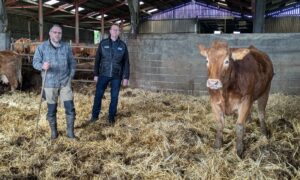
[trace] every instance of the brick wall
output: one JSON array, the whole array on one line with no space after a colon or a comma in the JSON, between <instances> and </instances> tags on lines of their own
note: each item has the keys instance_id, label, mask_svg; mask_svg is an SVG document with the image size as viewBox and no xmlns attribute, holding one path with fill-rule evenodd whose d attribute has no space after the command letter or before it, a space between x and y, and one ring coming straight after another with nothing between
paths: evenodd
<instances>
[{"instance_id":1,"label":"brick wall","mask_svg":"<svg viewBox=\"0 0 300 180\"><path fill-rule=\"evenodd\" d=\"M227 41L231 47L247 47L252 44L269 55L273 62L275 71L275 75L272 84L271 92L282 92L288 94L295 94L300 95L300 33L293 34L241 34L237 35L229 34L214 35L208 34L154 34L139 35L137 39L131 39L127 40L130 55L131 69L131 77L130 82L132 87L142 88L156 91L165 91L174 92L197 95L207 94L206 84L207 76L206 63L204 57L199 55L198 44L200 43L209 46L213 40L220 40Z\"/></svg>"}]
</instances>

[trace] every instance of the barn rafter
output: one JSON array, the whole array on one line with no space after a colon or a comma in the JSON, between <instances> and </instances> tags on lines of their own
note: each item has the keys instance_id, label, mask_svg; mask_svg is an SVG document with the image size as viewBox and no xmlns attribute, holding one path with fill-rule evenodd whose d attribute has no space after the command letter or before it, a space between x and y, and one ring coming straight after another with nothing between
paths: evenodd
<instances>
[{"instance_id":1,"label":"barn rafter","mask_svg":"<svg viewBox=\"0 0 300 180\"><path fill-rule=\"evenodd\" d=\"M105 27L109 27L111 23L123 21L124 25L129 25L130 21L130 14L128 9L127 0L103 0L99 1L95 0L78 0L78 6L84 9L78 12L80 21L78 25L82 28L91 29L99 29L101 26L101 18L98 17L106 13L105 22ZM193 1L207 4L215 7L237 12L247 15L252 15L252 9L251 2L254 0L161 0L157 1L147 0L140 0L140 17L141 19L150 15ZM75 14L70 10L74 9L76 1L70 0L56 0L52 5L46 4L51 0L44 0L43 2L44 20L49 22L60 23L70 22L69 24L75 23ZM7 7L8 13L18 14L28 16L33 18L38 16L38 0L6 0L5 3ZM266 12L276 11L300 2L300 0L266 0ZM152 12L151 10L156 10Z\"/></svg>"}]
</instances>

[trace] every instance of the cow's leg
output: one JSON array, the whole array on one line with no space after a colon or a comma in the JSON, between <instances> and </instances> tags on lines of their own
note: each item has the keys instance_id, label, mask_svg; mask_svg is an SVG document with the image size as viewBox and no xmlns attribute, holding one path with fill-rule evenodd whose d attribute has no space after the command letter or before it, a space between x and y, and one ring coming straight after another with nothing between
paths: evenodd
<instances>
[{"instance_id":1,"label":"cow's leg","mask_svg":"<svg viewBox=\"0 0 300 180\"><path fill-rule=\"evenodd\" d=\"M220 106L215 104L212 104L212 108L217 120L217 132L215 141L214 146L217 149L221 148L223 140L223 130L225 125L225 121L224 114Z\"/></svg>"},{"instance_id":2,"label":"cow's leg","mask_svg":"<svg viewBox=\"0 0 300 180\"><path fill-rule=\"evenodd\" d=\"M260 122L260 125L261 131L263 135L267 136L267 130L265 120L265 110L267 103L269 95L270 87L270 85L267 90L265 92L258 100L258 114Z\"/></svg>"},{"instance_id":3,"label":"cow's leg","mask_svg":"<svg viewBox=\"0 0 300 180\"><path fill-rule=\"evenodd\" d=\"M13 91L17 89L18 85L18 81L16 76L11 74L12 73L8 73L7 75L6 73L6 76L8 80L11 87L12 92Z\"/></svg>"},{"instance_id":4,"label":"cow's leg","mask_svg":"<svg viewBox=\"0 0 300 180\"><path fill-rule=\"evenodd\" d=\"M247 118L250 112L252 104L252 97L248 96L246 96L242 102L238 110L238 119L236 123L236 136L237 134L236 145L237 154L239 157L243 157L242 156L244 149L243 139L245 130L245 121Z\"/></svg>"},{"instance_id":5,"label":"cow's leg","mask_svg":"<svg viewBox=\"0 0 300 180\"><path fill-rule=\"evenodd\" d=\"M249 114L247 118L247 122L251 123L252 121L253 120L251 115L252 111L252 105L249 111Z\"/></svg>"}]
</instances>

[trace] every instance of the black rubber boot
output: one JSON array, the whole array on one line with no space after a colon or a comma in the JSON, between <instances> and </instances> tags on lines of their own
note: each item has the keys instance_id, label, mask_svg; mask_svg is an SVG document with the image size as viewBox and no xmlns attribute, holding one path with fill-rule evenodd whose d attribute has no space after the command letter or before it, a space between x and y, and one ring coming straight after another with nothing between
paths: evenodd
<instances>
[{"instance_id":1,"label":"black rubber boot","mask_svg":"<svg viewBox=\"0 0 300 180\"><path fill-rule=\"evenodd\" d=\"M75 134L74 133L74 124L75 118L68 116L67 119L67 137L70 138L76 138Z\"/></svg>"},{"instance_id":2,"label":"black rubber boot","mask_svg":"<svg viewBox=\"0 0 300 180\"><path fill-rule=\"evenodd\" d=\"M76 138L75 134L74 133L74 127L75 117L76 115L73 101L64 101L65 112L66 116L67 128L67 136L68 138L72 138L72 139Z\"/></svg>"},{"instance_id":3,"label":"black rubber boot","mask_svg":"<svg viewBox=\"0 0 300 180\"><path fill-rule=\"evenodd\" d=\"M92 116L89 120L88 123L94 123L100 118L96 118Z\"/></svg>"},{"instance_id":4,"label":"black rubber boot","mask_svg":"<svg viewBox=\"0 0 300 180\"><path fill-rule=\"evenodd\" d=\"M58 137L57 126L57 120L56 116L57 108L57 104L48 104L48 108L47 119L49 121L49 125L51 130L51 139L56 139Z\"/></svg>"},{"instance_id":5,"label":"black rubber boot","mask_svg":"<svg viewBox=\"0 0 300 180\"><path fill-rule=\"evenodd\" d=\"M110 126L114 126L115 122L115 118L109 117L108 120L108 122Z\"/></svg>"}]
</instances>

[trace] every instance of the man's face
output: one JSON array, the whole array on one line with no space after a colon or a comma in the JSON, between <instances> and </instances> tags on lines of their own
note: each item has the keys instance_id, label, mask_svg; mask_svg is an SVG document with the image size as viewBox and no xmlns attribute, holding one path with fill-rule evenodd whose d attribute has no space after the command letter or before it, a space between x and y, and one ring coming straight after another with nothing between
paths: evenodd
<instances>
[{"instance_id":1,"label":"man's face","mask_svg":"<svg viewBox=\"0 0 300 180\"><path fill-rule=\"evenodd\" d=\"M120 30L118 26L114 25L113 24L110 30L110 34L112 38L117 38L119 36L120 32Z\"/></svg>"},{"instance_id":2,"label":"man's face","mask_svg":"<svg viewBox=\"0 0 300 180\"><path fill-rule=\"evenodd\" d=\"M54 26L50 31L49 34L51 41L56 42L54 43L59 43L61 41L62 35L62 29L59 27Z\"/></svg>"}]
</instances>

